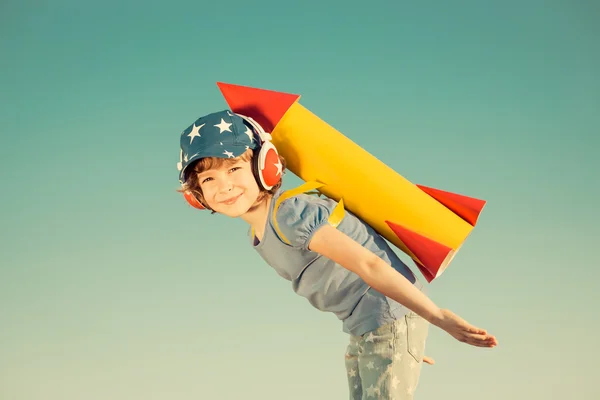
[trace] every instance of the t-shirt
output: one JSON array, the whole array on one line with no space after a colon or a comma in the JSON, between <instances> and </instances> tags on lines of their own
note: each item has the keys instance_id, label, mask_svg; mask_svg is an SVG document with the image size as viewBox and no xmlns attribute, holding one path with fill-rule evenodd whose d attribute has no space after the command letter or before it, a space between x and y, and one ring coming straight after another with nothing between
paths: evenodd
<instances>
[{"instance_id":1,"label":"t-shirt","mask_svg":"<svg viewBox=\"0 0 600 400\"><path fill-rule=\"evenodd\" d=\"M311 238L318 229L328 223L328 217L338 203L332 199L306 194L301 194L282 201L275 213L273 208L283 191L279 190L272 199L263 238L260 242L249 232L253 247L270 266L282 277L291 282L294 292L307 299L312 306L319 310L335 314L343 323L343 331L353 335L361 335L404 316L410 310L368 286L359 276L326 257L308 249ZM412 271L398 257L383 238L374 229L346 209L344 217L336 228L377 255L414 284L419 290L423 290L423 284L417 280ZM280 231L290 244L285 243L278 234L273 223L274 214Z\"/></svg>"}]
</instances>

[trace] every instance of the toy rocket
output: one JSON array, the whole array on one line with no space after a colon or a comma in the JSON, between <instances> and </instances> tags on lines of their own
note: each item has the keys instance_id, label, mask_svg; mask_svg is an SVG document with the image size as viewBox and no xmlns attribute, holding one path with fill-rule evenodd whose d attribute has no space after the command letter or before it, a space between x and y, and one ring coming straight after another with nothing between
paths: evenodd
<instances>
[{"instance_id":1,"label":"toy rocket","mask_svg":"<svg viewBox=\"0 0 600 400\"><path fill-rule=\"evenodd\" d=\"M377 232L412 258L429 283L444 271L475 225L485 201L424 186L414 184L409 181L329 125L300 104L298 95L223 83L218 82L218 86L232 111L251 117L272 135L272 142L286 161L288 169L306 182L315 181L325 184L318 190L323 194L337 201L343 200L345 207L374 228Z\"/></svg>"}]
</instances>

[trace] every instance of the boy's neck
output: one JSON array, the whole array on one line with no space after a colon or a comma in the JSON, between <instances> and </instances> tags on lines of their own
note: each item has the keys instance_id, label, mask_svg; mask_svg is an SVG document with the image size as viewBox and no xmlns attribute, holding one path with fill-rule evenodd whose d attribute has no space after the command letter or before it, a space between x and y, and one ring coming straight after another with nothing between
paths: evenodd
<instances>
[{"instance_id":1,"label":"boy's neck","mask_svg":"<svg viewBox=\"0 0 600 400\"><path fill-rule=\"evenodd\" d=\"M245 214L241 218L247 222L251 226L254 231L255 236L261 241L264 233L268 217L271 202L273 195L267 194L263 199L254 206Z\"/></svg>"}]
</instances>

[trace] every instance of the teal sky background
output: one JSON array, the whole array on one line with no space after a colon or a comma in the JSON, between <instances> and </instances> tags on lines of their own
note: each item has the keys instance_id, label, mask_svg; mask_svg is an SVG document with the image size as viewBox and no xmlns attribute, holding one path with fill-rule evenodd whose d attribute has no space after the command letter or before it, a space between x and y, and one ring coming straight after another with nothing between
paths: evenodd
<instances>
[{"instance_id":1,"label":"teal sky background","mask_svg":"<svg viewBox=\"0 0 600 400\"><path fill-rule=\"evenodd\" d=\"M595 251L599 237L600 123L600 3L592 1L393 1L349 2L201 1L135 2L5 1L0 6L0 398L4 400L347 399L344 354L348 339L336 317L314 310L247 245L244 222L190 209L176 191L179 133L201 115L227 108L215 82L220 81L300 94L301 104L413 182L488 200L477 226L447 271L427 289L434 301L495 334L501 344L492 350L468 347L436 328L431 329L426 353L438 362L423 369L416 399L598 399L599 264ZM301 181L288 172L285 189Z\"/></svg>"}]
</instances>

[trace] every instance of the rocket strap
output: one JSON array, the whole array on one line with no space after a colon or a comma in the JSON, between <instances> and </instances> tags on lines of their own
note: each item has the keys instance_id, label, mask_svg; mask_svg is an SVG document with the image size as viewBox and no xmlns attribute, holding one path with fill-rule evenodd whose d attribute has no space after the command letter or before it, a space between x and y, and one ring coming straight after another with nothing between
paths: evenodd
<instances>
[{"instance_id":1,"label":"rocket strap","mask_svg":"<svg viewBox=\"0 0 600 400\"><path fill-rule=\"evenodd\" d=\"M282 193L274 205L273 220L274 227L280 237L286 244L290 245L290 242L281 231L278 224L276 216L278 209L282 202L294 196L305 193L315 194L315 192L310 192L326 185L316 181L309 181L293 189L288 190ZM337 228L345 216L345 212L342 198L340 200L328 218L328 224ZM253 237L254 235L254 231L252 231Z\"/></svg>"}]
</instances>

